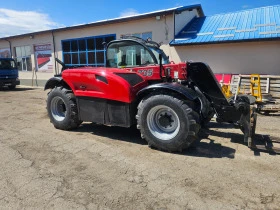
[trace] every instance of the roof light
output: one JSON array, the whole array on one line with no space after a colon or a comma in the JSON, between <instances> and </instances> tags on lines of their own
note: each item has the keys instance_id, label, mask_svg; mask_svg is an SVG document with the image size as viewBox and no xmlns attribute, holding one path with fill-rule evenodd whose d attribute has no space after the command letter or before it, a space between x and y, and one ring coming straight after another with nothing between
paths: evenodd
<instances>
[{"instance_id":1,"label":"roof light","mask_svg":"<svg viewBox=\"0 0 280 210\"><path fill-rule=\"evenodd\" d=\"M214 35L214 38L221 38L232 37L235 35L233 34L227 34L225 35Z\"/></svg>"},{"instance_id":2,"label":"roof light","mask_svg":"<svg viewBox=\"0 0 280 210\"><path fill-rule=\"evenodd\" d=\"M265 24L259 24L253 25L256 27L270 26L274 26L277 24L275 23L269 23Z\"/></svg>"},{"instance_id":3,"label":"roof light","mask_svg":"<svg viewBox=\"0 0 280 210\"><path fill-rule=\"evenodd\" d=\"M245 29L235 30L235 33L248 32L252 32L258 30L256 28L253 28L249 29Z\"/></svg>"},{"instance_id":4,"label":"roof light","mask_svg":"<svg viewBox=\"0 0 280 210\"><path fill-rule=\"evenodd\" d=\"M276 30L278 31L271 31L259 32L260 35L272 34L276 34L280 33L280 30Z\"/></svg>"},{"instance_id":5,"label":"roof light","mask_svg":"<svg viewBox=\"0 0 280 210\"><path fill-rule=\"evenodd\" d=\"M219 31L228 30L234 30L238 27L228 27L226 28L220 28L216 29Z\"/></svg>"},{"instance_id":6,"label":"roof light","mask_svg":"<svg viewBox=\"0 0 280 210\"><path fill-rule=\"evenodd\" d=\"M213 32L206 32L202 33L198 33L197 35L200 36L209 35L213 35L215 33Z\"/></svg>"}]
</instances>

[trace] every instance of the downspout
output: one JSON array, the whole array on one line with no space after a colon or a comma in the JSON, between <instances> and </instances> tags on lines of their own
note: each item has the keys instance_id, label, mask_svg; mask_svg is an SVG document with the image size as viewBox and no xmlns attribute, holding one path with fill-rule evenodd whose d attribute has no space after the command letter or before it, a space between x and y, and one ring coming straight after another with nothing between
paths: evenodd
<instances>
[{"instance_id":1,"label":"downspout","mask_svg":"<svg viewBox=\"0 0 280 210\"><path fill-rule=\"evenodd\" d=\"M175 39L175 32L176 24L175 26L176 22L175 19L176 15L174 10L173 14L174 26L174 30L173 37L174 35L173 40Z\"/></svg>"},{"instance_id":2,"label":"downspout","mask_svg":"<svg viewBox=\"0 0 280 210\"><path fill-rule=\"evenodd\" d=\"M53 44L54 54L55 59L56 57L56 50L55 39L53 29L52 31ZM55 64L55 75L57 75L57 62L55 61L54 60Z\"/></svg>"},{"instance_id":3,"label":"downspout","mask_svg":"<svg viewBox=\"0 0 280 210\"><path fill-rule=\"evenodd\" d=\"M7 39L4 40L8 42L9 42L10 54L11 57L13 57L12 54L11 41Z\"/></svg>"}]
</instances>

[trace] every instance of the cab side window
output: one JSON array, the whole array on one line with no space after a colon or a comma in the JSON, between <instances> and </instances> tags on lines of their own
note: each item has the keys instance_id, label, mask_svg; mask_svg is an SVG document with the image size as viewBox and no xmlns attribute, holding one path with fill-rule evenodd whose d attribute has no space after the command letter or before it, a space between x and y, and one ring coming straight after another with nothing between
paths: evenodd
<instances>
[{"instance_id":1,"label":"cab side window","mask_svg":"<svg viewBox=\"0 0 280 210\"><path fill-rule=\"evenodd\" d=\"M127 67L134 67L152 64L154 64L154 62L153 58L148 50L146 49L141 45L137 43L129 41L126 42L116 43L111 44L108 49L107 54L107 65L110 67L124 68Z\"/></svg>"}]
</instances>

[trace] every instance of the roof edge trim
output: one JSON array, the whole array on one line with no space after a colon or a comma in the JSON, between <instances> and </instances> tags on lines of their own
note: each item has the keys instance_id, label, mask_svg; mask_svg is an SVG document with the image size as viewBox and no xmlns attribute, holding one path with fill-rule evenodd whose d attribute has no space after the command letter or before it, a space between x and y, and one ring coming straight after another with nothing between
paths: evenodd
<instances>
[{"instance_id":1,"label":"roof edge trim","mask_svg":"<svg viewBox=\"0 0 280 210\"><path fill-rule=\"evenodd\" d=\"M68 26L64 27L51 29L40 31L31 32L23 34L14 35L5 37L1 37L0 40L2 40L16 38L27 36L40 34L47 33L51 33L60 31L77 29L82 28L93 26L97 26L122 22L134 20L142 19L159 15L173 14L174 12L178 12L187 10L192 9L197 9L199 14L201 13L204 17L204 14L202 8L200 4L194 4L196 5L182 6L168 9L155 11L146 13L144 13L132 16L114 18L112 19L102 20L94 22L83 24L76 25L72 26Z\"/></svg>"},{"instance_id":2,"label":"roof edge trim","mask_svg":"<svg viewBox=\"0 0 280 210\"><path fill-rule=\"evenodd\" d=\"M219 44L234 43L238 43L251 42L270 41L275 41L280 40L280 37L276 37L272 38L267 38L251 39L235 40L216 41L206 42L202 42L186 43L179 43L181 44L171 43L175 40L174 39L168 44L171 46L179 46L196 45L202 45Z\"/></svg>"}]
</instances>

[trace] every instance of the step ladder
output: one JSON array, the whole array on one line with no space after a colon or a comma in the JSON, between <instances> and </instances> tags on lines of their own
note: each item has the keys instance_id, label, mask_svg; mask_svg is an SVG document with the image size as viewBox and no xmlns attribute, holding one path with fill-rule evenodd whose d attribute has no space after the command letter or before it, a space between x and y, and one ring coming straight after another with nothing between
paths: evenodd
<instances>
[{"instance_id":1,"label":"step ladder","mask_svg":"<svg viewBox=\"0 0 280 210\"><path fill-rule=\"evenodd\" d=\"M250 83L251 95L255 97L256 97L256 101L258 102L262 102L261 84L260 81L260 74L251 74L250 79L251 77Z\"/></svg>"}]
</instances>

